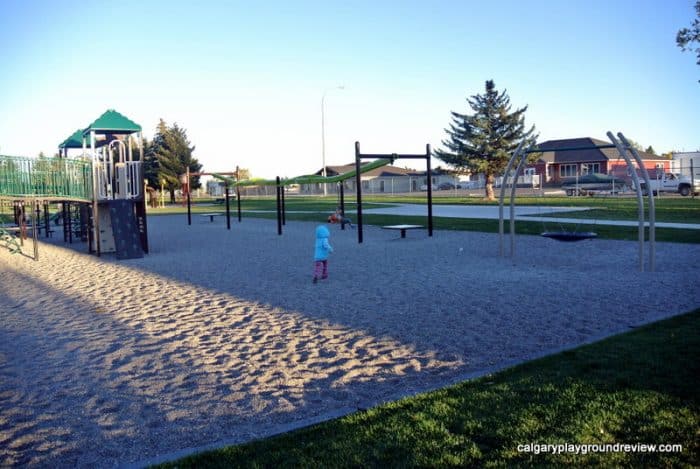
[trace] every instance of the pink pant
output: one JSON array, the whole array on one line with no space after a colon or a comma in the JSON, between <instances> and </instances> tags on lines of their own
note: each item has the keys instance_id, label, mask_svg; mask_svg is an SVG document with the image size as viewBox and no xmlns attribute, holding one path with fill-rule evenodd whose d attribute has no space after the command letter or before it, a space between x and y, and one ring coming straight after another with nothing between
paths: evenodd
<instances>
[{"instance_id":1,"label":"pink pant","mask_svg":"<svg viewBox=\"0 0 700 469\"><path fill-rule=\"evenodd\" d=\"M327 278L328 275L327 270L327 265L328 261L327 260L324 260L320 261L315 261L314 272L314 278Z\"/></svg>"}]
</instances>

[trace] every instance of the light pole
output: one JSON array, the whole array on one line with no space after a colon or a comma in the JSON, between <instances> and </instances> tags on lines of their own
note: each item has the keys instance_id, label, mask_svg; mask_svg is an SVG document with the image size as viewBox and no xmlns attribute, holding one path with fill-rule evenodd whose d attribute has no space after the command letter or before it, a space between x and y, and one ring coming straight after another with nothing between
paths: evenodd
<instances>
[{"instance_id":1,"label":"light pole","mask_svg":"<svg viewBox=\"0 0 700 469\"><path fill-rule=\"evenodd\" d=\"M335 89L343 90L344 86L343 85L328 89L323 92L321 101L322 133L322 176L325 177L327 176L326 171L325 148L325 99L326 95L330 90ZM323 193L325 197L327 194L327 187L325 183L323 185Z\"/></svg>"}]
</instances>

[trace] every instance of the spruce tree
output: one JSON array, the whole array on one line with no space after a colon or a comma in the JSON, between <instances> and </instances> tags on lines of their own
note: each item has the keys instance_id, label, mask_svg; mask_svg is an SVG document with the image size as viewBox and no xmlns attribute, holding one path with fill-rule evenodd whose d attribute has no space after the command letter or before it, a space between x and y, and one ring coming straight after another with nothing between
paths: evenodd
<instances>
[{"instance_id":1,"label":"spruce tree","mask_svg":"<svg viewBox=\"0 0 700 469\"><path fill-rule=\"evenodd\" d=\"M145 158L147 165L146 171L149 176L149 182L158 188L163 181L166 190L170 192L171 203L175 201L175 191L183 186L179 177L186 173L188 167L190 172L199 172L203 166L192 155L195 147L191 146L186 134L186 130L180 127L176 123L169 127L161 118L158 125L156 134L150 146L146 149ZM192 189L200 187L198 176L191 178L190 184ZM150 180L153 176L155 167L156 180Z\"/></svg>"},{"instance_id":2,"label":"spruce tree","mask_svg":"<svg viewBox=\"0 0 700 469\"><path fill-rule=\"evenodd\" d=\"M461 172L482 173L486 181L485 195L488 200L494 200L493 186L496 176L503 173L514 150L523 139L527 139L528 144L536 142L534 125L525 132L524 114L527 106L511 112L510 99L505 91L498 93L492 79L485 82L485 93L472 96L467 101L474 114L463 114L451 111L452 121L449 128L445 130L449 137L441 142L445 149L436 150L435 156L446 163L451 165Z\"/></svg>"}]
</instances>

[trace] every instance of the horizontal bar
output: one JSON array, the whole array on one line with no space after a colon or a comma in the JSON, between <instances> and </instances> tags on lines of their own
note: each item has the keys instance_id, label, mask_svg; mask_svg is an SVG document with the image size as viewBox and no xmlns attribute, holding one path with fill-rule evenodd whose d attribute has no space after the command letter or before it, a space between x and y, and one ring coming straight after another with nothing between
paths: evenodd
<instances>
[{"instance_id":1,"label":"horizontal bar","mask_svg":"<svg viewBox=\"0 0 700 469\"><path fill-rule=\"evenodd\" d=\"M418 155L412 154L358 154L358 158L376 159L374 158L391 159L427 159L427 154Z\"/></svg>"}]
</instances>

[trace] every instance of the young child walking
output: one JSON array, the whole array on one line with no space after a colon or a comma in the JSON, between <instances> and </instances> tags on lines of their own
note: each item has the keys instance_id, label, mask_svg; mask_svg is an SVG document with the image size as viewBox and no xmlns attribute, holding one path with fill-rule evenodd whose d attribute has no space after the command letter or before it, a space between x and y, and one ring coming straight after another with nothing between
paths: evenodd
<instances>
[{"instance_id":1,"label":"young child walking","mask_svg":"<svg viewBox=\"0 0 700 469\"><path fill-rule=\"evenodd\" d=\"M315 262L314 269L313 283L316 284L319 278L326 279L328 276L327 266L329 253L333 252L333 249L329 242L330 233L327 227L323 225L319 225L316 229L315 251L314 258Z\"/></svg>"}]
</instances>

